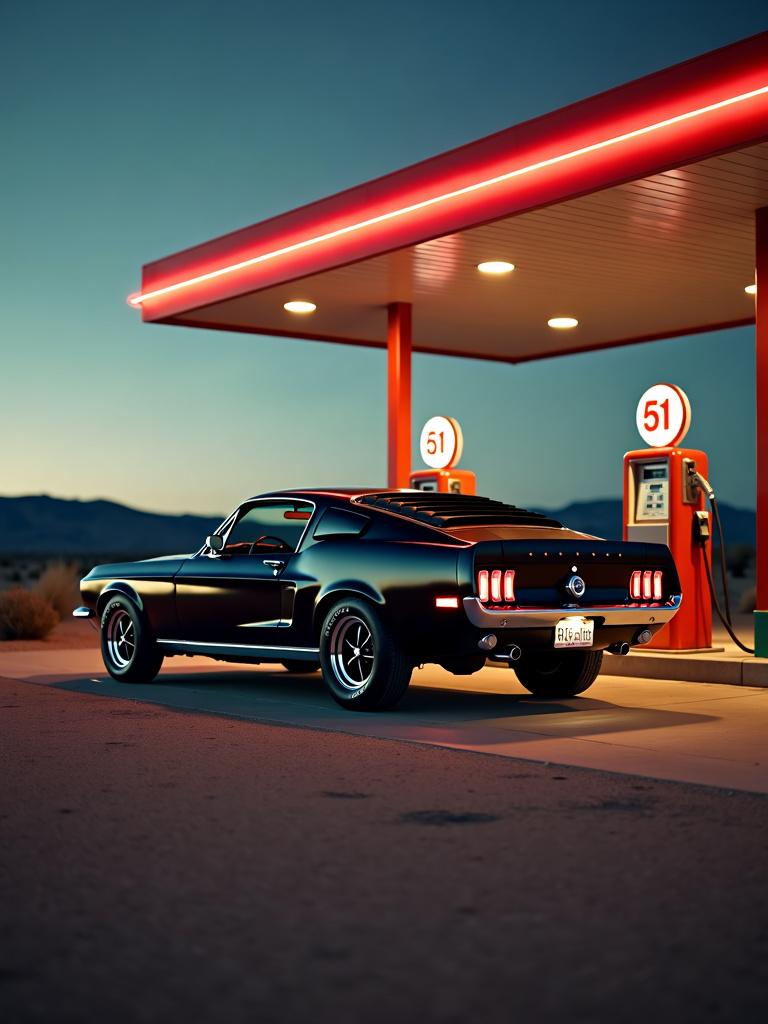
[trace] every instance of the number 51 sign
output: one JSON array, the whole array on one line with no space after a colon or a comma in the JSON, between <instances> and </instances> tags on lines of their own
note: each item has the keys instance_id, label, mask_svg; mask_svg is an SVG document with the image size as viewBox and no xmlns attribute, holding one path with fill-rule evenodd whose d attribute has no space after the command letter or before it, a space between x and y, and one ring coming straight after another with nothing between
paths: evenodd
<instances>
[{"instance_id":1,"label":"number 51 sign","mask_svg":"<svg viewBox=\"0 0 768 1024\"><path fill-rule=\"evenodd\" d=\"M433 416L427 421L422 429L420 439L420 456L427 466L434 469L445 469L453 466L458 462L462 452L463 440L461 429L457 421L452 418L441 416Z\"/></svg>"},{"instance_id":2,"label":"number 51 sign","mask_svg":"<svg viewBox=\"0 0 768 1024\"><path fill-rule=\"evenodd\" d=\"M672 447L679 444L688 432L691 420L691 412L689 400L681 388L670 384L660 383L652 386L641 397L637 407L636 416L637 428L643 440L651 447Z\"/></svg>"}]
</instances>

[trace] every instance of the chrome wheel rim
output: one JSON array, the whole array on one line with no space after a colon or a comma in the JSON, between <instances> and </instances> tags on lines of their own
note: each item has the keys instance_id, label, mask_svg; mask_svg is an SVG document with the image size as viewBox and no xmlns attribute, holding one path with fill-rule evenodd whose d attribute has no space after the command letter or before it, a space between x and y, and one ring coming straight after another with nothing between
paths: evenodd
<instances>
[{"instance_id":1,"label":"chrome wheel rim","mask_svg":"<svg viewBox=\"0 0 768 1024\"><path fill-rule=\"evenodd\" d=\"M135 626L129 614L123 610L118 610L111 616L107 625L106 643L109 656L115 666L122 669L130 665L134 655L136 644Z\"/></svg>"},{"instance_id":2,"label":"chrome wheel rim","mask_svg":"<svg viewBox=\"0 0 768 1024\"><path fill-rule=\"evenodd\" d=\"M373 673L375 662L375 651L372 633L365 621L356 615L349 614L341 617L334 625L330 640L330 658L334 673L339 683L348 691L356 691L362 689L369 681Z\"/></svg>"}]
</instances>

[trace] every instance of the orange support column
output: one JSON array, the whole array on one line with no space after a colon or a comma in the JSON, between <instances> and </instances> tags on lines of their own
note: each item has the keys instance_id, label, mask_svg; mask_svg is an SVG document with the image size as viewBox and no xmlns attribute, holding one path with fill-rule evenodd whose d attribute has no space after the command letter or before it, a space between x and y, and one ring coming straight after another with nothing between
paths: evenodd
<instances>
[{"instance_id":1,"label":"orange support column","mask_svg":"<svg viewBox=\"0 0 768 1024\"><path fill-rule=\"evenodd\" d=\"M755 654L762 657L768 657L768 208L761 208L756 215L756 433L756 477L757 483L756 560Z\"/></svg>"},{"instance_id":2,"label":"orange support column","mask_svg":"<svg viewBox=\"0 0 768 1024\"><path fill-rule=\"evenodd\" d=\"M388 362L388 486L392 488L408 487L411 465L411 362L412 340L412 309L410 303L399 302L390 304L388 308L388 333L387 340Z\"/></svg>"}]
</instances>

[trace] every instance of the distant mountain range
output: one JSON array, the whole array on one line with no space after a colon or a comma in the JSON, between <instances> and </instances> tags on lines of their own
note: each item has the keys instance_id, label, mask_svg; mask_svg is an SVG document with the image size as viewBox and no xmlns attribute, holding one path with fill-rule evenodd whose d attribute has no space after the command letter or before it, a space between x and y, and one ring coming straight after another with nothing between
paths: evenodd
<instances>
[{"instance_id":1,"label":"distant mountain range","mask_svg":"<svg viewBox=\"0 0 768 1024\"><path fill-rule=\"evenodd\" d=\"M145 512L106 500L86 501L60 499L44 495L18 497L0 497L0 552L4 554L37 554L62 556L93 555L150 557L156 555L195 551L219 524L224 516L213 518L190 515L169 515Z\"/></svg>"},{"instance_id":2,"label":"distant mountain range","mask_svg":"<svg viewBox=\"0 0 768 1024\"><path fill-rule=\"evenodd\" d=\"M155 555L195 551L224 517L206 517L191 515L170 515L145 512L106 500L92 501L65 500L44 495L19 497L0 497L0 555L29 554L60 556L95 555L149 557ZM539 509L573 529L609 539L621 538L622 503L618 498L594 501L576 502L558 510ZM755 536L755 512L721 503L720 507L727 545L742 544L753 545Z\"/></svg>"}]
</instances>

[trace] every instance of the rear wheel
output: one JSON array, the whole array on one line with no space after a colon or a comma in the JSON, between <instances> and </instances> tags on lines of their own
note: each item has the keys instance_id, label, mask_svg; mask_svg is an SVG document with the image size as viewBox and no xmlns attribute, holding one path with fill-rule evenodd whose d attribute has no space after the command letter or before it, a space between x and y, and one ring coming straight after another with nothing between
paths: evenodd
<instances>
[{"instance_id":1,"label":"rear wheel","mask_svg":"<svg viewBox=\"0 0 768 1024\"><path fill-rule=\"evenodd\" d=\"M355 598L337 603L329 612L324 622L320 639L320 656L324 680L335 700L344 707L354 710L371 711L392 708L400 701L408 686L414 666L376 610L366 602Z\"/></svg>"},{"instance_id":2,"label":"rear wheel","mask_svg":"<svg viewBox=\"0 0 768 1024\"><path fill-rule=\"evenodd\" d=\"M320 666L317 662L309 661L287 661L282 663L283 667L291 674L306 674L313 673L319 670Z\"/></svg>"},{"instance_id":3,"label":"rear wheel","mask_svg":"<svg viewBox=\"0 0 768 1024\"><path fill-rule=\"evenodd\" d=\"M140 611L130 599L120 596L108 600L101 617L101 649L105 667L114 680L129 682L151 682L157 675L163 663L163 655L157 646Z\"/></svg>"},{"instance_id":4,"label":"rear wheel","mask_svg":"<svg viewBox=\"0 0 768 1024\"><path fill-rule=\"evenodd\" d=\"M559 698L570 697L580 694L589 688L599 673L602 661L602 651L555 651L527 655L523 654L519 661L514 663L513 668L521 684L536 696Z\"/></svg>"}]
</instances>

